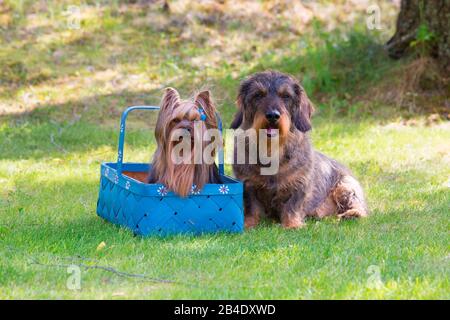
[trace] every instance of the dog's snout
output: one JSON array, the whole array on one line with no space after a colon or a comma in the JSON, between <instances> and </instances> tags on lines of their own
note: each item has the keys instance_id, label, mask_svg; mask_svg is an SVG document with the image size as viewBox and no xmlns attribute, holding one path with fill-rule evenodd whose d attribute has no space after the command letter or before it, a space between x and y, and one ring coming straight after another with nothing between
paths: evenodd
<instances>
[{"instance_id":1,"label":"dog's snout","mask_svg":"<svg viewBox=\"0 0 450 320\"><path fill-rule=\"evenodd\" d=\"M273 123L277 122L280 118L280 112L276 110L271 110L265 114L266 118L269 122Z\"/></svg>"}]
</instances>

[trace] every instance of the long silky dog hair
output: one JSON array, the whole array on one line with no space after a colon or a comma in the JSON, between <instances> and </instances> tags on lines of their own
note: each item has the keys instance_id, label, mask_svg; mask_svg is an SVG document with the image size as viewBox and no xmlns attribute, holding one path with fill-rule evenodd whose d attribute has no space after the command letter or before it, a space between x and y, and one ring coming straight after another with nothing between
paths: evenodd
<instances>
[{"instance_id":1,"label":"long silky dog hair","mask_svg":"<svg viewBox=\"0 0 450 320\"><path fill-rule=\"evenodd\" d=\"M209 91L202 91L195 95L193 99L181 100L178 92L172 88L167 88L160 104L160 110L156 124L155 133L157 144L157 148L152 161L152 167L149 174L148 183L161 183L179 195L185 197L190 193L199 191L207 183L221 183L221 179L215 164L208 164L203 161L199 164L194 164L194 143L201 141L203 150L210 143L220 143L220 141L204 141L205 132L209 129L218 129L218 124L216 114L216 109L212 101L211 96ZM182 142L185 139L191 139L191 157L189 162L174 163L172 156L175 146Z\"/></svg>"}]
</instances>

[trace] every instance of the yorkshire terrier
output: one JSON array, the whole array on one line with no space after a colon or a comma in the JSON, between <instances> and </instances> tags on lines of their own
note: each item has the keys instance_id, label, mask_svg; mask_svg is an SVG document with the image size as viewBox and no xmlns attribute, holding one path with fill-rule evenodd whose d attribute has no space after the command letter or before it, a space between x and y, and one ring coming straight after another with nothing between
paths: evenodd
<instances>
[{"instance_id":1,"label":"yorkshire terrier","mask_svg":"<svg viewBox=\"0 0 450 320\"><path fill-rule=\"evenodd\" d=\"M160 109L155 129L155 135L157 143L157 149L154 155L148 179L148 183L160 183L164 185L170 190L183 197L201 190L206 183L222 183L217 167L213 161L207 161L202 157L199 162L194 159L198 154L198 145L203 151L209 144L220 143L220 136L213 137L210 142L205 138L207 129L218 129L218 122L216 116L216 109L208 91L203 91L195 95L193 99L181 100L178 92L172 88L167 88L160 104ZM181 145L187 143L191 150L178 150ZM175 160L173 155L181 157L182 161ZM215 153L213 148L210 156L214 159Z\"/></svg>"}]
</instances>

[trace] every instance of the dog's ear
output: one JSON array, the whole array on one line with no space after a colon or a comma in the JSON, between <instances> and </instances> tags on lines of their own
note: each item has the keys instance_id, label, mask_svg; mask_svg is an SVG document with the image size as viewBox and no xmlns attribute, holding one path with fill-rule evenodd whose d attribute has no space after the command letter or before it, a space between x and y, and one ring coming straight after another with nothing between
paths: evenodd
<instances>
[{"instance_id":1,"label":"dog's ear","mask_svg":"<svg viewBox=\"0 0 450 320\"><path fill-rule=\"evenodd\" d=\"M238 110L237 111L231 124L231 129L235 129L239 128L242 123L243 119L243 106L242 95L239 95L236 102Z\"/></svg>"},{"instance_id":2,"label":"dog's ear","mask_svg":"<svg viewBox=\"0 0 450 320\"><path fill-rule=\"evenodd\" d=\"M206 114L209 119L213 119L216 117L215 112L216 114L216 109L212 99L211 96L210 91L206 90L198 93L195 97L195 101L196 105L198 105L202 107Z\"/></svg>"},{"instance_id":3,"label":"dog's ear","mask_svg":"<svg viewBox=\"0 0 450 320\"><path fill-rule=\"evenodd\" d=\"M311 118L313 111L314 113L314 108L312 104L307 96L305 92L300 86L296 84L295 87L295 91L297 95L298 99L296 110L294 112L293 117L293 121L296 128L302 132L306 132L312 129L311 122Z\"/></svg>"},{"instance_id":4,"label":"dog's ear","mask_svg":"<svg viewBox=\"0 0 450 320\"><path fill-rule=\"evenodd\" d=\"M165 89L165 92L160 105L160 110L163 111L172 110L180 105L180 98L179 94L176 89L169 87Z\"/></svg>"},{"instance_id":5,"label":"dog's ear","mask_svg":"<svg viewBox=\"0 0 450 320\"><path fill-rule=\"evenodd\" d=\"M157 120L155 128L155 135L159 146L161 144L165 145L167 124L170 120L172 116L173 110L180 105L180 98L179 94L176 89L168 87L166 88L162 99L160 105L160 109Z\"/></svg>"}]
</instances>

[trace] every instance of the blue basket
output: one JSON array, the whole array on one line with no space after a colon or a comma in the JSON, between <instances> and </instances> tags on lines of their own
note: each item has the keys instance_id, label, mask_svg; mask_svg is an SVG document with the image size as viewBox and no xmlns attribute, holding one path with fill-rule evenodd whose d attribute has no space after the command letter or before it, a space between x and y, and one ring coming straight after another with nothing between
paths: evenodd
<instances>
[{"instance_id":1,"label":"blue basket","mask_svg":"<svg viewBox=\"0 0 450 320\"><path fill-rule=\"evenodd\" d=\"M165 235L181 233L196 234L220 232L242 232L244 227L243 208L243 186L240 181L224 175L223 147L218 152L219 160L219 170L223 184L206 184L201 191L183 198L170 191L162 184L147 184L130 177L131 173L149 173L150 165L146 163L123 163L123 151L127 114L133 110L159 110L159 107L149 106L134 106L126 109L122 114L121 121L117 163L102 163L99 193L97 205L97 215L115 224L130 228L137 235ZM219 117L219 129L222 133L222 125Z\"/></svg>"}]
</instances>

